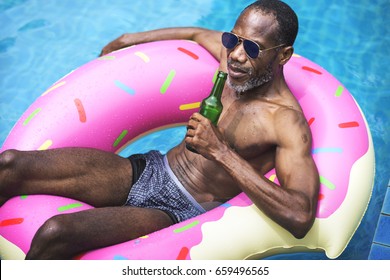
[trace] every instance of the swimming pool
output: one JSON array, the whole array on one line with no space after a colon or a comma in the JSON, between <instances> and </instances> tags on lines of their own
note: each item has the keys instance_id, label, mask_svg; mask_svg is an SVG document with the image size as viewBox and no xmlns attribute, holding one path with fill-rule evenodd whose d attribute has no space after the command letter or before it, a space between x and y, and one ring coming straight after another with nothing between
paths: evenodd
<instances>
[{"instance_id":1,"label":"swimming pool","mask_svg":"<svg viewBox=\"0 0 390 280\"><path fill-rule=\"evenodd\" d=\"M86 1L64 0L49 1L37 0L0 1L0 22L3 26L0 37L0 145L4 142L6 136L16 121L31 103L54 82L67 73L97 56L105 44L125 32L133 32L171 26L199 26L222 30L230 30L240 10L253 1L209 1L199 0L189 1L169 0L160 6L157 1L137 0L130 1L122 0L111 1L105 0ZM376 227L390 176L390 165L386 158L389 153L389 134L390 74L385 71L388 61L385 49L390 42L390 29L382 20L390 10L390 3L385 0L367 1L316 1L314 6L310 0L292 0L286 2L294 8L300 19L300 30L296 45L296 52L303 55L321 65L341 81L352 93L364 112L370 126L376 152L376 176L373 196L364 219L348 247L339 258L346 259L367 259L369 254ZM126 152L147 150L157 148L164 151L181 139L183 132L182 128L161 132L133 145ZM321 253L279 256L276 258L327 258Z\"/></svg>"}]
</instances>

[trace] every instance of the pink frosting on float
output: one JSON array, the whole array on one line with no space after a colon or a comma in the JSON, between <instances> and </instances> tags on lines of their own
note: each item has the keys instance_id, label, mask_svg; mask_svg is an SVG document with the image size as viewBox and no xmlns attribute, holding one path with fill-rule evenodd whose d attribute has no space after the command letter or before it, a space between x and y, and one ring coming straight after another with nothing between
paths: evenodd
<instances>
[{"instance_id":1,"label":"pink frosting on float","mask_svg":"<svg viewBox=\"0 0 390 280\"><path fill-rule=\"evenodd\" d=\"M115 152L121 146L133 138L146 131L162 126L187 121L189 115L196 110L180 110L182 105L198 102L201 94L207 92L212 86L212 77L217 68L217 62L210 56L208 52L197 45L188 41L177 42L174 46L167 41L156 43L151 43L116 52L88 63L61 79L32 104L17 123L3 145L2 150L12 148L27 150L36 150L49 139L51 144L48 148L71 146L92 147ZM118 145L114 145L116 140L124 131L128 131ZM196 52L196 57L187 55ZM192 73L197 73L195 80ZM180 50L187 49L187 53Z\"/></svg>"}]
</instances>

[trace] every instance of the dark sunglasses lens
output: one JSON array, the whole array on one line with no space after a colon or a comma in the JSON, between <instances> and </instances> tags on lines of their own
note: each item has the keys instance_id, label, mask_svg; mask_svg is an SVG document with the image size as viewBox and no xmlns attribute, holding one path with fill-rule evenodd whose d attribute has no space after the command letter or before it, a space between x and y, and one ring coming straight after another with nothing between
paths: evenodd
<instances>
[{"instance_id":1,"label":"dark sunglasses lens","mask_svg":"<svg viewBox=\"0 0 390 280\"><path fill-rule=\"evenodd\" d=\"M224 47L228 49L232 49L236 46L238 42L238 38L234 34L226 32L222 34L222 43Z\"/></svg>"},{"instance_id":2,"label":"dark sunglasses lens","mask_svg":"<svg viewBox=\"0 0 390 280\"><path fill-rule=\"evenodd\" d=\"M257 44L249 40L244 40L243 43L244 48L249 57L251 57L253 59L257 58L259 54L259 48Z\"/></svg>"}]
</instances>

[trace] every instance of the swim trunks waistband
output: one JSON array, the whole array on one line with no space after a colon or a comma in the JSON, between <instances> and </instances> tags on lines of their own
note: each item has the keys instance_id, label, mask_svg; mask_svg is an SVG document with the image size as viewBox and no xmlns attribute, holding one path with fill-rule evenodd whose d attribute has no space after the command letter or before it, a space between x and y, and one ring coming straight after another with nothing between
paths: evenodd
<instances>
[{"instance_id":1,"label":"swim trunks waistband","mask_svg":"<svg viewBox=\"0 0 390 280\"><path fill-rule=\"evenodd\" d=\"M180 190L190 201L197 210L203 212L207 212L184 187L173 172L169 165L167 158L167 155L165 155L163 159L164 160L164 164L166 168L166 170L171 178L175 183Z\"/></svg>"}]
</instances>

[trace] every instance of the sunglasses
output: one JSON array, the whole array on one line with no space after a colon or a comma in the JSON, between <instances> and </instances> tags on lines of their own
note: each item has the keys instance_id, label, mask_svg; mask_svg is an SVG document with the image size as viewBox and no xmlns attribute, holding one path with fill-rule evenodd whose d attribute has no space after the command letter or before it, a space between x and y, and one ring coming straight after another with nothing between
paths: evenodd
<instances>
[{"instance_id":1,"label":"sunglasses","mask_svg":"<svg viewBox=\"0 0 390 280\"><path fill-rule=\"evenodd\" d=\"M230 50L235 48L238 44L242 42L243 44L244 49L248 57L252 58L253 59L257 58L262 52L280 47L286 45L284 44L265 49L260 49L260 46L255 42L251 40L240 37L237 35L233 33L229 32L224 32L222 35L222 43L225 48Z\"/></svg>"}]
</instances>

